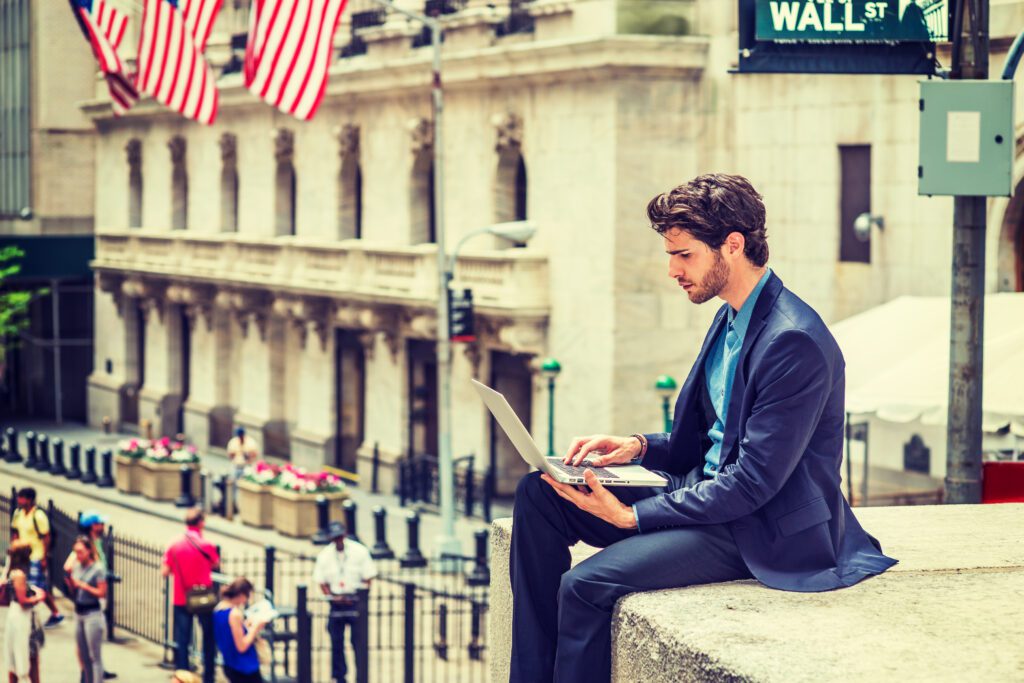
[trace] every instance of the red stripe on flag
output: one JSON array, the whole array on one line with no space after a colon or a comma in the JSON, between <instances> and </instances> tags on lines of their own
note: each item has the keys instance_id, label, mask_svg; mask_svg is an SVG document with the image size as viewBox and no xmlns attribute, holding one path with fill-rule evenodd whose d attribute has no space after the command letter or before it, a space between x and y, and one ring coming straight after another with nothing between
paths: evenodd
<instances>
[{"instance_id":1,"label":"red stripe on flag","mask_svg":"<svg viewBox=\"0 0 1024 683\"><path fill-rule=\"evenodd\" d=\"M166 34L162 50L162 55L155 56L161 59L156 85L152 88L151 93L156 97L161 92L163 79L166 73L166 66L170 49L170 43L173 35L174 17L172 16L174 11L173 7L167 7L168 17ZM157 0L161 6L165 5L164 0Z\"/></svg>"},{"instance_id":2,"label":"red stripe on flag","mask_svg":"<svg viewBox=\"0 0 1024 683\"><path fill-rule=\"evenodd\" d=\"M291 77L294 71L296 65L301 55L302 49L305 44L309 24L313 11L312 2L307 3L307 10L305 20L300 34L301 38L293 50L289 66L281 82L277 97L273 103L275 107L280 108ZM323 16L321 15L318 32L322 29ZM326 8L326 2L324 2L324 8Z\"/></svg>"},{"instance_id":3,"label":"red stripe on flag","mask_svg":"<svg viewBox=\"0 0 1024 683\"><path fill-rule=\"evenodd\" d=\"M309 61L306 65L304 77L300 86L287 109L289 113L294 115L305 91L318 57L318 50L325 22L329 4L329 0L324 0L316 37L311 54L310 53ZM292 72L289 70L280 96L274 106L280 107L286 88ZM297 58L300 51L296 51Z\"/></svg>"},{"instance_id":4,"label":"red stripe on flag","mask_svg":"<svg viewBox=\"0 0 1024 683\"><path fill-rule=\"evenodd\" d=\"M298 4L298 0L292 4L292 10L288 20L282 33L281 40L277 43L275 54L270 66L269 75L260 93L260 98L266 98L268 91L273 80L273 76L276 72L277 66L279 60L286 41L291 29ZM268 31L268 41L269 39L269 32L273 27L272 23ZM262 66L262 59L259 65Z\"/></svg>"}]
</instances>

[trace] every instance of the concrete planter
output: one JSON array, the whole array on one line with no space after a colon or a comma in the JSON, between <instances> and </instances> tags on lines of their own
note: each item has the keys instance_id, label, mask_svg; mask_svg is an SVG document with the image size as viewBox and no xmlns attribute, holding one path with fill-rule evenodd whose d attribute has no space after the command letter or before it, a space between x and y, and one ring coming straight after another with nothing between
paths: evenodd
<instances>
[{"instance_id":1,"label":"concrete planter","mask_svg":"<svg viewBox=\"0 0 1024 683\"><path fill-rule=\"evenodd\" d=\"M117 490L127 494L140 494L140 479L141 459L118 454L114 456L115 472L115 482Z\"/></svg>"},{"instance_id":2,"label":"concrete planter","mask_svg":"<svg viewBox=\"0 0 1024 683\"><path fill-rule=\"evenodd\" d=\"M180 469L183 463L158 463L143 459L136 467L135 474L138 478L140 492L148 499L159 501L173 501L181 494L180 475ZM198 463L184 463L194 470L192 478L192 496L199 496L199 478L196 472L199 467Z\"/></svg>"},{"instance_id":3,"label":"concrete planter","mask_svg":"<svg viewBox=\"0 0 1024 683\"><path fill-rule=\"evenodd\" d=\"M272 494L273 485L262 485L241 478L237 483L238 491L237 503L239 516L243 523L260 528L270 528L274 526L274 500Z\"/></svg>"},{"instance_id":4,"label":"concrete planter","mask_svg":"<svg viewBox=\"0 0 1024 683\"><path fill-rule=\"evenodd\" d=\"M273 526L279 532L285 535L295 537L309 537L318 530L316 499L318 495L323 495L329 500L330 517L332 521L343 521L343 512L339 502L348 496L345 492L317 494L313 493L295 493L275 486L272 491L273 507Z\"/></svg>"}]
</instances>

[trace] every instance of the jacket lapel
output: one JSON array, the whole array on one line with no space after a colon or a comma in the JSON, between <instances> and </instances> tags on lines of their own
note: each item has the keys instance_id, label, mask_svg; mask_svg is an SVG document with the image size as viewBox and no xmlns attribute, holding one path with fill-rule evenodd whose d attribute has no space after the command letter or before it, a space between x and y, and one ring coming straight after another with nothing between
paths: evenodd
<instances>
[{"instance_id":1,"label":"jacket lapel","mask_svg":"<svg viewBox=\"0 0 1024 683\"><path fill-rule=\"evenodd\" d=\"M694 390L698 379L704 376L703 370L707 355L710 351L715 340L721 332L726 317L727 303L721 307L713 321L708 334L706 336L700 351L682 388L677 399L674 412L674 425L680 424L681 417L692 413L691 407L696 395Z\"/></svg>"},{"instance_id":2,"label":"jacket lapel","mask_svg":"<svg viewBox=\"0 0 1024 683\"><path fill-rule=\"evenodd\" d=\"M721 464L730 459L738 434L739 423L747 381L746 360L752 348L766 324L766 320L783 288L782 281L773 272L761 291L745 335L733 380L721 453L723 454Z\"/></svg>"}]
</instances>

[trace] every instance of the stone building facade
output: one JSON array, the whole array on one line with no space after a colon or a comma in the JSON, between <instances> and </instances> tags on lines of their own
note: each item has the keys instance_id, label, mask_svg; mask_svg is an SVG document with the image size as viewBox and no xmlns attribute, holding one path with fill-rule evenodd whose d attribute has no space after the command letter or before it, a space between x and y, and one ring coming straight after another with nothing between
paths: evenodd
<instances>
[{"instance_id":1,"label":"stone building facade","mask_svg":"<svg viewBox=\"0 0 1024 683\"><path fill-rule=\"evenodd\" d=\"M702 172L717 170L747 174L766 197L773 269L828 320L839 319L902 294L947 294L950 282L952 201L916 196L917 84L912 76L735 75L736 4L717 0L553 0L491 5L471 0L445 16L445 227L448 245L479 226L525 218L538 227L525 247L482 236L468 244L455 265L456 285L474 290L479 339L454 347L454 451L496 468L499 490L508 493L525 467L496 429L467 381L473 376L504 391L540 443L548 442L547 389L537 361L550 355L562 363L555 399L555 441L561 448L573 434L654 431L662 421L653 379L662 372L684 378L717 306L691 306L668 277L660 238L646 226L644 209L651 196ZM324 103L313 122L298 122L267 107L245 90L237 72L219 77L221 109L215 126L199 127L146 102L119 119L100 96L83 107L96 125L96 365L89 382L90 423L108 416L125 427L149 419L161 433L186 432L200 445L224 446L233 424L262 435L267 451L305 465L331 464L366 475L374 451L385 465L436 448L436 248L433 242L429 47L421 47L420 29L400 16L353 5L345 14ZM990 289L1023 289L1019 199L990 202ZM218 70L231 60L229 33L244 30L246 2L227 2L207 52ZM885 216L865 245L852 242L842 216L856 209ZM993 7L992 27L1018 25L1024 2ZM993 65L1007 41L994 40Z\"/></svg>"}]
</instances>

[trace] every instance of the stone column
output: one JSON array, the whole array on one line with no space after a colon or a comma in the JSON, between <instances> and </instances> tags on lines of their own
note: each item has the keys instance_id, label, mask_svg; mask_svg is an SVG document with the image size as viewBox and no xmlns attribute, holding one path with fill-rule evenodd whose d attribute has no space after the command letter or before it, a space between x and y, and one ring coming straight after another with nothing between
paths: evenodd
<instances>
[{"instance_id":1,"label":"stone column","mask_svg":"<svg viewBox=\"0 0 1024 683\"><path fill-rule=\"evenodd\" d=\"M184 405L184 419L185 433L190 436L194 444L201 448L209 446L225 447L226 443L211 442L211 416L216 400L216 376L217 360L216 333L213 323L213 311L209 305L191 304L186 309L187 320L191 330L191 354L189 372L189 394Z\"/></svg>"},{"instance_id":2,"label":"stone column","mask_svg":"<svg viewBox=\"0 0 1024 683\"><path fill-rule=\"evenodd\" d=\"M319 469L326 463L334 463L336 398L334 388L336 372L334 354L335 349L333 331L323 321L315 322L301 320L293 323L298 332L301 352L298 357L298 382L296 394L296 424L290 435L292 459L295 464L312 469Z\"/></svg>"},{"instance_id":3,"label":"stone column","mask_svg":"<svg viewBox=\"0 0 1024 683\"><path fill-rule=\"evenodd\" d=\"M180 318L175 307L166 303L161 295L143 297L140 307L145 320L146 338L144 384L139 392L139 420L150 420L153 430L153 437L172 436L177 432L177 413L181 401L179 381L175 374L180 371L180 341Z\"/></svg>"},{"instance_id":4,"label":"stone column","mask_svg":"<svg viewBox=\"0 0 1024 683\"><path fill-rule=\"evenodd\" d=\"M235 324L240 335L238 354L240 360L235 377L237 381L237 409L234 422L261 440L262 453L266 453L266 442L264 430L271 418L271 364L270 347L268 340L269 314L265 306L254 304L235 307Z\"/></svg>"},{"instance_id":5,"label":"stone column","mask_svg":"<svg viewBox=\"0 0 1024 683\"><path fill-rule=\"evenodd\" d=\"M386 328L385 332L366 332L361 337L365 350L366 388L365 411L365 441L358 454L357 471L361 481L371 482L374 448L376 444L380 460L378 479L379 491L391 492L397 483L397 470L394 464L405 455L408 436L408 390L406 353L397 329Z\"/></svg>"},{"instance_id":6,"label":"stone column","mask_svg":"<svg viewBox=\"0 0 1024 683\"><path fill-rule=\"evenodd\" d=\"M87 381L88 422L91 427L102 428L104 418L110 418L115 427L119 427L122 420L120 394L128 379L126 363L126 318L124 311L126 298L121 293L122 278L101 273L96 276L96 290L94 294L94 313L96 329L103 330L103 334L95 334L93 371Z\"/></svg>"}]
</instances>

